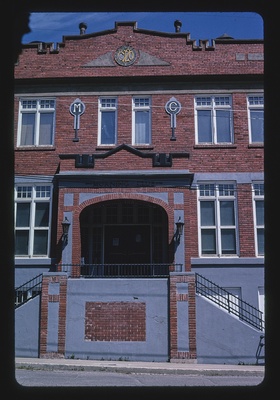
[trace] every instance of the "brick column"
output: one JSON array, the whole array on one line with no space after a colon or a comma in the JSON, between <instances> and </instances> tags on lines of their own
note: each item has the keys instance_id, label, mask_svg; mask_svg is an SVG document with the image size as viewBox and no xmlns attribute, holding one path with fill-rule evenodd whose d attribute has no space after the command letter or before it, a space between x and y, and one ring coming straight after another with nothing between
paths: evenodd
<instances>
[{"instance_id":1,"label":"brick column","mask_svg":"<svg viewBox=\"0 0 280 400\"><path fill-rule=\"evenodd\" d=\"M40 349L39 353L41 358L63 358L65 353L66 304L67 294L67 273L45 273L43 276L42 285L41 308L40 331Z\"/></svg>"},{"instance_id":2,"label":"brick column","mask_svg":"<svg viewBox=\"0 0 280 400\"><path fill-rule=\"evenodd\" d=\"M170 274L170 353L170 362L196 362L197 355L196 354L196 326L195 297L195 273L178 273L174 272ZM180 338L179 326L183 327L184 332L188 332L188 337L184 337L184 350L179 350ZM179 312L178 308L179 302L187 302L186 312L184 315L184 311Z\"/></svg>"}]
</instances>

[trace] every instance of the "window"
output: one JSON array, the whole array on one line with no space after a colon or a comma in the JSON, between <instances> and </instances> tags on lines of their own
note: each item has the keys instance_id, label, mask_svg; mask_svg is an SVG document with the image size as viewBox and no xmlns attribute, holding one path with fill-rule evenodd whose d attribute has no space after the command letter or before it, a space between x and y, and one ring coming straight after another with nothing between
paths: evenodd
<instances>
[{"instance_id":1,"label":"window","mask_svg":"<svg viewBox=\"0 0 280 400\"><path fill-rule=\"evenodd\" d=\"M195 121L196 127L196 142L199 144L214 144L233 143L233 134L232 113L231 96L197 96L195 99L195 105L196 117Z\"/></svg>"},{"instance_id":2,"label":"window","mask_svg":"<svg viewBox=\"0 0 280 400\"><path fill-rule=\"evenodd\" d=\"M253 183L253 197L254 219L255 234L256 252L256 256L264 256L264 183Z\"/></svg>"},{"instance_id":3,"label":"window","mask_svg":"<svg viewBox=\"0 0 280 400\"><path fill-rule=\"evenodd\" d=\"M264 287L258 287L258 306L259 310L263 313L263 320L265 320L265 296Z\"/></svg>"},{"instance_id":4,"label":"window","mask_svg":"<svg viewBox=\"0 0 280 400\"><path fill-rule=\"evenodd\" d=\"M264 97L261 95L251 95L247 97L248 110L249 132L250 143L263 143L264 139Z\"/></svg>"},{"instance_id":5,"label":"window","mask_svg":"<svg viewBox=\"0 0 280 400\"><path fill-rule=\"evenodd\" d=\"M99 98L99 134L98 145L115 145L117 142L117 98Z\"/></svg>"},{"instance_id":6,"label":"window","mask_svg":"<svg viewBox=\"0 0 280 400\"><path fill-rule=\"evenodd\" d=\"M150 98L146 97L134 97L133 100L133 106L132 104L133 112L132 120L133 126L132 130L133 132L133 144L138 145L142 144L146 145L151 143L151 102Z\"/></svg>"},{"instance_id":7,"label":"window","mask_svg":"<svg viewBox=\"0 0 280 400\"><path fill-rule=\"evenodd\" d=\"M18 145L21 146L48 146L53 145L54 141L55 104L55 99L21 99L20 102L19 114Z\"/></svg>"},{"instance_id":8,"label":"window","mask_svg":"<svg viewBox=\"0 0 280 400\"><path fill-rule=\"evenodd\" d=\"M47 256L48 254L50 223L50 210L51 186L39 185L33 186L17 186L15 194L15 256Z\"/></svg>"},{"instance_id":9,"label":"window","mask_svg":"<svg viewBox=\"0 0 280 400\"><path fill-rule=\"evenodd\" d=\"M232 183L205 183L199 185L198 195L199 203L200 244L200 251L201 255L218 256L237 255L236 234L236 206L235 185Z\"/></svg>"}]
</instances>

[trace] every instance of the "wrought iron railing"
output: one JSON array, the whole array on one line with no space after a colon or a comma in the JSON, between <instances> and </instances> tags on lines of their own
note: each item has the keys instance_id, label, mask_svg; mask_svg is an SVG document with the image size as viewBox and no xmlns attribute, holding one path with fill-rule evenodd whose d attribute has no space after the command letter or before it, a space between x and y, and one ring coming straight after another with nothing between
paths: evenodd
<instances>
[{"instance_id":1,"label":"wrought iron railing","mask_svg":"<svg viewBox=\"0 0 280 400\"><path fill-rule=\"evenodd\" d=\"M40 294L41 294L42 288L42 275L44 274L40 274L15 289L15 308L16 308L25 303L29 300L35 297Z\"/></svg>"},{"instance_id":2,"label":"wrought iron railing","mask_svg":"<svg viewBox=\"0 0 280 400\"><path fill-rule=\"evenodd\" d=\"M157 277L168 277L171 271L182 271L182 264L158 263L153 263L149 264L60 264L56 265L57 271L69 273L69 277L72 274L73 268L80 268L80 276L87 278L137 278L146 277L150 278Z\"/></svg>"},{"instance_id":3,"label":"wrought iron railing","mask_svg":"<svg viewBox=\"0 0 280 400\"><path fill-rule=\"evenodd\" d=\"M236 316L242 321L248 324L261 331L265 330L264 329L264 325L263 312L233 294L197 273L196 274L196 293L204 296L212 301L222 308L226 310L231 314Z\"/></svg>"}]
</instances>

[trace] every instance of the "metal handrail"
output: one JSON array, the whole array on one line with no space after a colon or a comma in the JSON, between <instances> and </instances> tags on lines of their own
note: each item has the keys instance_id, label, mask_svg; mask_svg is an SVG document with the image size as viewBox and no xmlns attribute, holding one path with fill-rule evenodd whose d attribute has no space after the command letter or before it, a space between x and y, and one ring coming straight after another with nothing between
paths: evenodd
<instances>
[{"instance_id":1,"label":"metal handrail","mask_svg":"<svg viewBox=\"0 0 280 400\"><path fill-rule=\"evenodd\" d=\"M265 345L265 337L264 335L260 335L260 337L258 347L256 353L256 365L260 365L264 364L265 354L264 356L265 350L264 351ZM263 360L264 361L260 363L259 360ZM262 354L264 355L261 355Z\"/></svg>"},{"instance_id":2,"label":"metal handrail","mask_svg":"<svg viewBox=\"0 0 280 400\"><path fill-rule=\"evenodd\" d=\"M87 278L141 278L145 277L149 278L158 277L168 277L171 271L182 271L182 264L159 263L141 264L134 264L130 263L124 264L120 263L116 264L107 264L57 264L56 270L61 272L65 272L71 275L73 268L80 268L80 275Z\"/></svg>"},{"instance_id":3,"label":"metal handrail","mask_svg":"<svg viewBox=\"0 0 280 400\"><path fill-rule=\"evenodd\" d=\"M39 274L30 280L19 286L19 287L15 288L15 308L16 308L27 302L29 300L35 297L40 294L41 294L42 288L42 278L43 274Z\"/></svg>"},{"instance_id":4,"label":"metal handrail","mask_svg":"<svg viewBox=\"0 0 280 400\"><path fill-rule=\"evenodd\" d=\"M230 313L237 316L242 321L248 324L261 331L265 330L264 329L264 325L263 312L221 287L201 275L197 273L195 274L196 278L196 293L204 296L221 307L226 310Z\"/></svg>"}]
</instances>

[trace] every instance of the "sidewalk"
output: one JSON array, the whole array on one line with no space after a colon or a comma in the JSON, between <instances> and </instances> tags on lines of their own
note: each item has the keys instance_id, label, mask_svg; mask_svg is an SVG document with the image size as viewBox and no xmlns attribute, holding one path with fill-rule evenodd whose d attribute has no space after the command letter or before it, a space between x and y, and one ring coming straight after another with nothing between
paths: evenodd
<instances>
[{"instance_id":1,"label":"sidewalk","mask_svg":"<svg viewBox=\"0 0 280 400\"><path fill-rule=\"evenodd\" d=\"M262 365L232 365L210 364L179 363L177 362L149 362L127 361L115 361L93 360L62 359L24 358L18 357L15 360L15 368L50 370L65 370L88 371L106 371L124 373L144 373L167 374L210 375L246 376L250 375L255 376L264 376L265 367Z\"/></svg>"}]
</instances>

